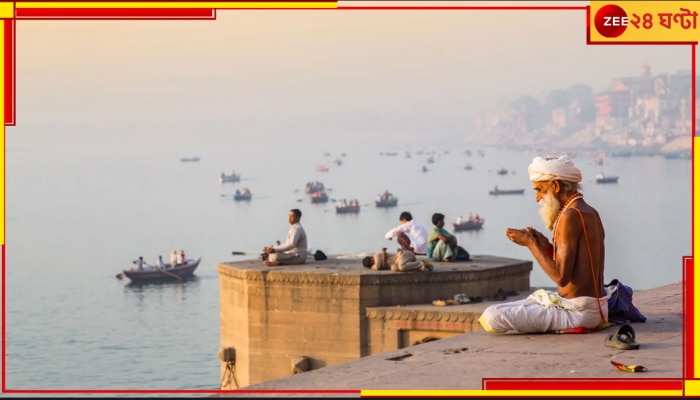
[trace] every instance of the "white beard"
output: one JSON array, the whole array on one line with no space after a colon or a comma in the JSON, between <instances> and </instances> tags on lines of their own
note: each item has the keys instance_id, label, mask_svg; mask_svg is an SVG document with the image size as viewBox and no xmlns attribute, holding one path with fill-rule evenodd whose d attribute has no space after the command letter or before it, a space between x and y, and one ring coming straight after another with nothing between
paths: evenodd
<instances>
[{"instance_id":1,"label":"white beard","mask_svg":"<svg viewBox=\"0 0 700 400\"><path fill-rule=\"evenodd\" d=\"M550 190L540 201L541 209L538 211L546 227L549 231L553 231L553 226L559 213L561 208L561 204Z\"/></svg>"}]
</instances>

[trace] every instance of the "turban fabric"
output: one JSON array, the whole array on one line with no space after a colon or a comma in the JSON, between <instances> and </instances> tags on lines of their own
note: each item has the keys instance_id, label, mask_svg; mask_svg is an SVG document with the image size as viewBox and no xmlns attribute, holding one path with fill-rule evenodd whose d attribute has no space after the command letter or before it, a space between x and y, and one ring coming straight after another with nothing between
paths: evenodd
<instances>
[{"instance_id":1,"label":"turban fabric","mask_svg":"<svg viewBox=\"0 0 700 400\"><path fill-rule=\"evenodd\" d=\"M580 170L576 168L571 160L567 155L556 158L551 158L535 157L532 162L528 167L528 172L530 180L534 182L558 180L577 183L581 182L582 178Z\"/></svg>"}]
</instances>

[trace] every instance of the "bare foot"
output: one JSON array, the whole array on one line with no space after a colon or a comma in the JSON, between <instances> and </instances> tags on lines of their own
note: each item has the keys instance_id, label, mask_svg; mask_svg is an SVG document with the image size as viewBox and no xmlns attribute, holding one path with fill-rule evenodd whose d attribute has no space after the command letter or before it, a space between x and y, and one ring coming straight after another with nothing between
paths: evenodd
<instances>
[{"instance_id":1,"label":"bare foot","mask_svg":"<svg viewBox=\"0 0 700 400\"><path fill-rule=\"evenodd\" d=\"M278 266L279 264L278 262L274 262L267 260L266 261L265 259L264 264L269 267L274 266Z\"/></svg>"}]
</instances>

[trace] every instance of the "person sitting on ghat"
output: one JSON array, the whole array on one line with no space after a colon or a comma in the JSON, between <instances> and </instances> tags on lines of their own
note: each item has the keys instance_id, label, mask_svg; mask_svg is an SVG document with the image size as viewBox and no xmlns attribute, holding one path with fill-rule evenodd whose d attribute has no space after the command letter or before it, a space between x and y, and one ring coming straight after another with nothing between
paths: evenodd
<instances>
[{"instance_id":1,"label":"person sitting on ghat","mask_svg":"<svg viewBox=\"0 0 700 400\"><path fill-rule=\"evenodd\" d=\"M396 253L387 253L386 248L383 248L381 252L375 253L374 256L367 256L363 258L362 263L364 267L374 270L385 270L389 269L393 272L426 271L432 271L433 269L432 265L421 260L417 260L416 255L410 250L399 249Z\"/></svg>"},{"instance_id":2,"label":"person sitting on ghat","mask_svg":"<svg viewBox=\"0 0 700 400\"><path fill-rule=\"evenodd\" d=\"M507 238L517 244L528 248L542 269L557 286L557 293L541 289L534 292L524 300L492 305L485 309L479 321L487 332L500 333L512 330L527 333L538 333L578 328L594 329L607 323L609 293L604 286L605 233L601 219L597 211L584 201L581 191L581 172L566 155L556 158L536 157L527 169L533 185L536 201L541 205L540 214L548 230L552 231L552 244L543 234L531 227L520 229L507 228L506 233Z\"/></svg>"},{"instance_id":3,"label":"person sitting on ghat","mask_svg":"<svg viewBox=\"0 0 700 400\"><path fill-rule=\"evenodd\" d=\"M457 238L446 230L444 229L445 221L445 216L440 213L435 213L432 217L433 226L428 236L427 255L429 260L441 262L452 262L456 257L458 251Z\"/></svg>"},{"instance_id":4,"label":"person sitting on ghat","mask_svg":"<svg viewBox=\"0 0 700 400\"><path fill-rule=\"evenodd\" d=\"M287 240L283 244L270 247L263 247L263 254L267 254L267 258L264 262L266 266L289 265L294 265L305 264L307 256L308 246L306 233L300 223L300 219L302 214L299 209L293 209L289 212L288 221L291 226L287 236Z\"/></svg>"},{"instance_id":5,"label":"person sitting on ghat","mask_svg":"<svg viewBox=\"0 0 700 400\"><path fill-rule=\"evenodd\" d=\"M410 212L405 211L400 214L400 225L388 231L385 236L386 239L390 240L395 236L397 237L397 241L402 249L411 251L416 254L424 255L427 251L427 239L428 233L426 228L421 223L414 221Z\"/></svg>"}]
</instances>

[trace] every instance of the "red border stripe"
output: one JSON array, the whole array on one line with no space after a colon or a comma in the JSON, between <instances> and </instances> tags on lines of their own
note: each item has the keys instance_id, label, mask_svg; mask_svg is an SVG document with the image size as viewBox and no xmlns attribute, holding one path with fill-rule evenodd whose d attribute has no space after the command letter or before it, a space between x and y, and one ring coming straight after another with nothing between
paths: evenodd
<instances>
[{"instance_id":1,"label":"red border stripe","mask_svg":"<svg viewBox=\"0 0 700 400\"><path fill-rule=\"evenodd\" d=\"M483 380L484 389L495 390L628 390L683 390L683 381L676 379L577 379L500 379L492 378ZM215 9L21 9L15 9L15 16L19 19L193 19L215 18ZM587 44L627 45L650 44L658 45L667 44L692 44L692 94L692 119L693 135L695 135L695 43L625 43L621 42L599 43L590 43L589 6L537 7L451 7L337 7L344 10L399 10L403 9L424 10L586 10ZM224 393L229 391L203 390L7 390L5 378L5 329L6 325L5 300L5 254L6 246L2 243L2 364L2 392L7 393ZM693 258L685 258L685 278L683 288L684 314L684 353L685 377L693 380L693 300ZM6 109L6 122L10 114L14 123L15 104L14 97L15 88L14 75L15 49L14 20L9 25L6 19L5 29L6 35L5 60L6 70L5 81L8 85L8 71L12 72L11 84L5 89ZM360 390L287 390L253 391L240 390L236 393L360 393ZM8 101L8 87L12 87L11 93L12 101ZM311 2L329 2L326 0L305 0ZM12 113L7 112L8 103L12 105ZM12 51L9 58L7 51ZM11 38L10 46L7 39Z\"/></svg>"},{"instance_id":2,"label":"red border stripe","mask_svg":"<svg viewBox=\"0 0 700 400\"><path fill-rule=\"evenodd\" d=\"M204 18L215 19L215 9L205 8L68 8L64 9L54 8L17 8L15 14L17 19L38 19L59 18L63 19L76 18L84 19L91 18L103 18L107 19L120 18L149 18L158 19L197 18L201 19Z\"/></svg>"},{"instance_id":3,"label":"red border stripe","mask_svg":"<svg viewBox=\"0 0 700 400\"><path fill-rule=\"evenodd\" d=\"M4 19L4 87L4 124L14 126L16 122L16 92L15 69L15 23L14 19Z\"/></svg>"},{"instance_id":4,"label":"red border stripe","mask_svg":"<svg viewBox=\"0 0 700 400\"><path fill-rule=\"evenodd\" d=\"M610 391L615 390L619 391L630 390L638 391L645 390L661 390L668 391L675 390L679 391L683 390L683 380L679 379L607 379L603 378L597 379L539 379L533 378L511 379L495 379L489 379L484 381L484 390L536 390L540 391L544 390L577 391L601 390Z\"/></svg>"}]
</instances>

